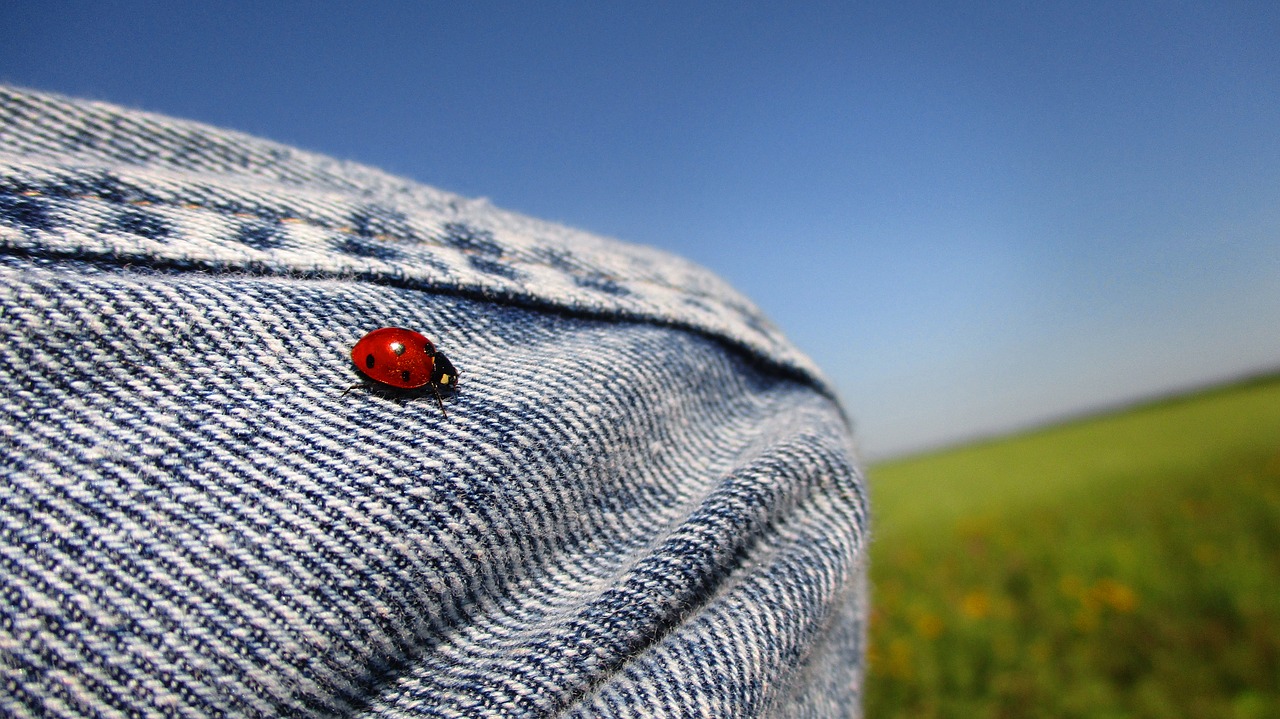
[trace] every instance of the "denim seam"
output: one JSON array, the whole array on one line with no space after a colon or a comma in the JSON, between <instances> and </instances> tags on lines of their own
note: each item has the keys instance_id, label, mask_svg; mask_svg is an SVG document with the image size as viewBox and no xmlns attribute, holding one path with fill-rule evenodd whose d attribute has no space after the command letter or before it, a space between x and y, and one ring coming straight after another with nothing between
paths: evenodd
<instances>
[{"instance_id":1,"label":"denim seam","mask_svg":"<svg viewBox=\"0 0 1280 719\"><path fill-rule=\"evenodd\" d=\"M420 247L436 248L460 253L469 256L491 259L532 267L542 267L562 272L562 268L551 263L509 254L494 255L483 251L449 245L428 239L411 238L389 233L360 235L354 226L333 224L316 219L292 216L275 216L264 213L234 212L229 215L243 219L273 220L286 224L301 225L360 237L364 239L374 239ZM197 203L156 200L128 200L120 201L97 195L70 195L33 191L1 192L0 196L100 201L113 206L158 207L206 211L217 217L229 216L211 206ZM614 280L630 284L648 285L676 291L686 295L713 302L745 317L760 317L757 313L739 304L727 301L716 294L703 292L690 287L643 277L630 277L617 274L601 273L593 278ZM572 277L581 276L565 273Z\"/></svg>"},{"instance_id":2,"label":"denim seam","mask_svg":"<svg viewBox=\"0 0 1280 719\"><path fill-rule=\"evenodd\" d=\"M149 274L182 273L197 270L204 272L257 278L268 277L362 282L380 286L406 289L543 311L555 311L566 316L606 321L637 322L689 332L712 339L751 359L755 364L772 368L785 377L802 381L818 390L823 396L836 401L846 422L850 422L838 400L838 394L824 377L763 351L751 342L722 333L697 323L626 309L574 305L548 299L535 292L496 291L483 285L449 285L428 280L394 276L379 272L282 269L279 265L263 262L224 262L201 259L181 260L174 258L160 258L142 253L133 254L107 253L78 249L33 248L7 243L4 228L0 228L0 254L19 259L52 260L74 260L96 266Z\"/></svg>"}]
</instances>

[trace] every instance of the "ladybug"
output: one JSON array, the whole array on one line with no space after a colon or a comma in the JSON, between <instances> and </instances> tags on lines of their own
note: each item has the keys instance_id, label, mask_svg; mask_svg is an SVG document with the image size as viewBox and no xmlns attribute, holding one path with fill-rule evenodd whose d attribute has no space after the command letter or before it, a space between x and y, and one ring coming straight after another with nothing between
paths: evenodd
<instances>
[{"instance_id":1,"label":"ladybug","mask_svg":"<svg viewBox=\"0 0 1280 719\"><path fill-rule=\"evenodd\" d=\"M430 340L418 332L396 327L385 327L369 332L354 345L351 353L352 361L361 373L378 383L401 389L415 389L430 386L442 411L445 412L439 388L455 389L458 381L458 372L443 352L438 351Z\"/></svg>"}]
</instances>

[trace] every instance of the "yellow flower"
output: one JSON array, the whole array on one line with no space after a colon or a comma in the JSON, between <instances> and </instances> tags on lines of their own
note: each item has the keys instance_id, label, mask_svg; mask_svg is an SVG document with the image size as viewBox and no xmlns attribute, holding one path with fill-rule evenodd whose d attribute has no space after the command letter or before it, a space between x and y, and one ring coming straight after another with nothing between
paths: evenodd
<instances>
[{"instance_id":1,"label":"yellow flower","mask_svg":"<svg viewBox=\"0 0 1280 719\"><path fill-rule=\"evenodd\" d=\"M1193 551L1193 555L1197 562L1203 565L1210 565L1215 563L1219 556L1219 553L1216 547L1209 543L1205 542L1197 545Z\"/></svg>"},{"instance_id":2,"label":"yellow flower","mask_svg":"<svg viewBox=\"0 0 1280 719\"><path fill-rule=\"evenodd\" d=\"M970 619L980 619L985 617L989 614L991 607L991 601L989 596L985 591L979 590L969 592L963 597L960 604L960 610L961 614Z\"/></svg>"},{"instance_id":3,"label":"yellow flower","mask_svg":"<svg viewBox=\"0 0 1280 719\"><path fill-rule=\"evenodd\" d=\"M1132 612L1136 607L1138 598L1135 592L1128 586L1114 579L1101 579L1094 584L1090 591L1091 595L1101 604L1109 607L1115 611L1124 614Z\"/></svg>"},{"instance_id":4,"label":"yellow flower","mask_svg":"<svg viewBox=\"0 0 1280 719\"><path fill-rule=\"evenodd\" d=\"M1073 575L1063 575L1059 582L1059 588L1062 594L1069 597L1079 597L1083 592L1084 586L1080 578Z\"/></svg>"},{"instance_id":5,"label":"yellow flower","mask_svg":"<svg viewBox=\"0 0 1280 719\"><path fill-rule=\"evenodd\" d=\"M905 638L894 638L888 647L887 675L899 679L910 679L914 673L914 655L910 644Z\"/></svg>"},{"instance_id":6,"label":"yellow flower","mask_svg":"<svg viewBox=\"0 0 1280 719\"><path fill-rule=\"evenodd\" d=\"M920 635L927 640L932 640L937 638L942 632L944 628L943 622L936 614L929 612L924 612L917 617L915 621L915 628Z\"/></svg>"},{"instance_id":7,"label":"yellow flower","mask_svg":"<svg viewBox=\"0 0 1280 719\"><path fill-rule=\"evenodd\" d=\"M1099 624L1097 612L1086 604L1076 614L1074 618L1075 627L1082 632L1091 632L1098 628Z\"/></svg>"}]
</instances>

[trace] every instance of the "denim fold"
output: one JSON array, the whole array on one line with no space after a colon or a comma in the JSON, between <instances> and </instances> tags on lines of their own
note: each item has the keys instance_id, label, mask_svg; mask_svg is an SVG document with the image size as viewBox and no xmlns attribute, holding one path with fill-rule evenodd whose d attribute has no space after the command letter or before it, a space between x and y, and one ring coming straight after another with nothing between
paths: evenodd
<instances>
[{"instance_id":1,"label":"denim fold","mask_svg":"<svg viewBox=\"0 0 1280 719\"><path fill-rule=\"evenodd\" d=\"M751 302L708 271L672 255L522 216L368 168L228 131L107 104L0 86L0 452L0 714L5 716L512 717L859 717L866 623L867 492L847 418L828 380ZM431 392L396 390L366 382L351 363L350 348L368 331L388 325L422 331L457 365L461 380L441 411Z\"/></svg>"}]
</instances>

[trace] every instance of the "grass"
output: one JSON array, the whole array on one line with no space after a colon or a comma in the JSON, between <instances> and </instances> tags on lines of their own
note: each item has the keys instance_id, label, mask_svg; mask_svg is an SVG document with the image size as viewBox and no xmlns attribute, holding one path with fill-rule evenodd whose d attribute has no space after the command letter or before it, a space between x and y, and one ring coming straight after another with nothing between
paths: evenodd
<instances>
[{"instance_id":1,"label":"grass","mask_svg":"<svg viewBox=\"0 0 1280 719\"><path fill-rule=\"evenodd\" d=\"M866 712L868 717L1280 717L1280 375L1034 432L873 467L870 475L878 530L872 553L873 608Z\"/></svg>"}]
</instances>

